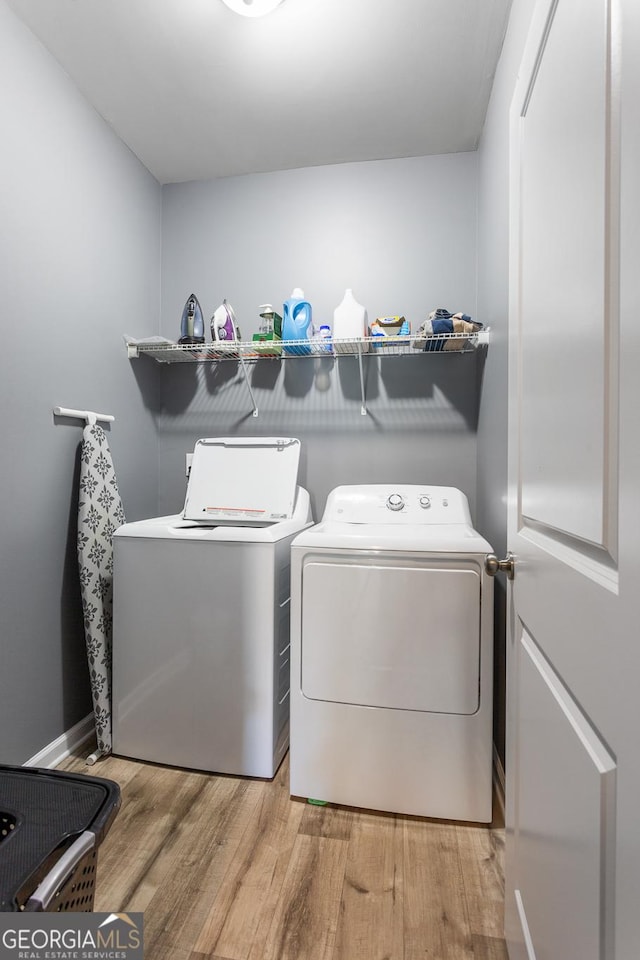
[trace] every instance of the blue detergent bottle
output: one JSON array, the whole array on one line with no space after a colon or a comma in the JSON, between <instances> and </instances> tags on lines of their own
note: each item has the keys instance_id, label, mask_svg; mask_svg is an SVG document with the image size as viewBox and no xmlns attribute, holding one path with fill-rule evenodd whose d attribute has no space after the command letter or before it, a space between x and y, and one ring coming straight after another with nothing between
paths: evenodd
<instances>
[{"instance_id":1,"label":"blue detergent bottle","mask_svg":"<svg viewBox=\"0 0 640 960\"><path fill-rule=\"evenodd\" d=\"M312 311L311 304L304 299L304 292L299 288L295 288L290 297L283 303L282 333L283 349L286 354L297 355L311 354L311 347L304 344L298 344L287 346L287 341L310 340L312 329Z\"/></svg>"}]
</instances>

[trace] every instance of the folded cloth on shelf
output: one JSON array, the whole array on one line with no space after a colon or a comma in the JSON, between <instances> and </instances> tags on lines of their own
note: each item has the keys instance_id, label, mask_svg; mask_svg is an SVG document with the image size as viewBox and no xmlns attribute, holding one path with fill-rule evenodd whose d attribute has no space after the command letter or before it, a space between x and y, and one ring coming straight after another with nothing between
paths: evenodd
<instances>
[{"instance_id":1,"label":"folded cloth on shelf","mask_svg":"<svg viewBox=\"0 0 640 960\"><path fill-rule=\"evenodd\" d=\"M459 312L454 314L443 308L438 308L430 313L427 318L419 327L417 333L417 338L414 342L414 347L429 352L462 350L468 336L477 332L482 329L482 323L473 320L469 315ZM459 339L452 334L460 334L465 335ZM432 337L442 337L442 339L428 339Z\"/></svg>"},{"instance_id":2,"label":"folded cloth on shelf","mask_svg":"<svg viewBox=\"0 0 640 960\"><path fill-rule=\"evenodd\" d=\"M175 345L175 342L162 336L154 336L143 338L135 338L128 335L122 335L126 346L151 345Z\"/></svg>"}]
</instances>

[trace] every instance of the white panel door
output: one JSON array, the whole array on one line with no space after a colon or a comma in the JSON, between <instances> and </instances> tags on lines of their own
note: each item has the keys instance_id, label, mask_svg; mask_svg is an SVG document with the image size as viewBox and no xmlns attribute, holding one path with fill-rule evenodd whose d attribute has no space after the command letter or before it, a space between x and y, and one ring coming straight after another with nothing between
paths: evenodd
<instances>
[{"instance_id":1,"label":"white panel door","mask_svg":"<svg viewBox=\"0 0 640 960\"><path fill-rule=\"evenodd\" d=\"M506 932L511 960L637 960L640 940L637 915L640 884L640 768L638 679L640 675L640 441L640 145L640 4L635 0L538 0L518 79L511 114L510 235L509 546L515 558L515 577L511 583L507 665L507 809Z\"/></svg>"}]
</instances>

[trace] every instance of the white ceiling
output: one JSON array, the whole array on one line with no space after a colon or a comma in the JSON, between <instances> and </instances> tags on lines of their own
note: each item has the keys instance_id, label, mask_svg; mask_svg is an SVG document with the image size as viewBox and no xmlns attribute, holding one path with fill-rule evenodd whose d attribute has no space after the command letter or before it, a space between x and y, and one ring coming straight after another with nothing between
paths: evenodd
<instances>
[{"instance_id":1,"label":"white ceiling","mask_svg":"<svg viewBox=\"0 0 640 960\"><path fill-rule=\"evenodd\" d=\"M257 20L234 15L220 0L7 0L9 5L43 42L102 116L160 182L173 182L353 161L414 156L474 150L480 135L511 0L285 0L272 14Z\"/></svg>"}]
</instances>

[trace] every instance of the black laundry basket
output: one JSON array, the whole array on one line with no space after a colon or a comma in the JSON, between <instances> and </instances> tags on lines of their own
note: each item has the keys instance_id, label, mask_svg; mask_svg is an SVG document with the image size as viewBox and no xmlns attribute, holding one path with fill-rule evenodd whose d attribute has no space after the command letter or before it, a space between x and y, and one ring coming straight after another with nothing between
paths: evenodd
<instances>
[{"instance_id":1,"label":"black laundry basket","mask_svg":"<svg viewBox=\"0 0 640 960\"><path fill-rule=\"evenodd\" d=\"M98 848L108 831L120 807L120 787L107 779L44 769L0 765L0 912L29 911L66 912L93 912Z\"/></svg>"}]
</instances>

